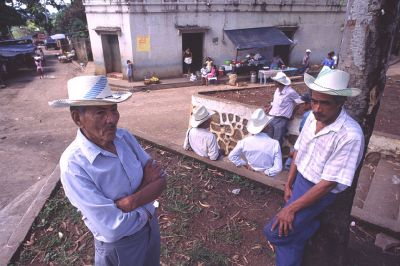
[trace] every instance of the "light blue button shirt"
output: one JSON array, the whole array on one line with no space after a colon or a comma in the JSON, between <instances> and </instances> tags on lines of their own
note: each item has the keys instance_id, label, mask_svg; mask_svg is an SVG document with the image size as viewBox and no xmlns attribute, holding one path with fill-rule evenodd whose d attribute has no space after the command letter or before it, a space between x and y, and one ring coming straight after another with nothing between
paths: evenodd
<instances>
[{"instance_id":1,"label":"light blue button shirt","mask_svg":"<svg viewBox=\"0 0 400 266\"><path fill-rule=\"evenodd\" d=\"M249 136L239 141L235 147L228 156L228 159L232 162L237 166L242 166L248 164L256 171L261 171L265 174L269 176L274 176L282 171L282 158L280 146L278 141L273 139L269 137L266 133L261 132L257 134ZM244 157L247 161L247 162L241 158Z\"/></svg>"},{"instance_id":2,"label":"light blue button shirt","mask_svg":"<svg viewBox=\"0 0 400 266\"><path fill-rule=\"evenodd\" d=\"M150 157L142 148L135 138L126 130L118 128L114 142L118 156L99 147L87 139L78 128L77 137L63 153L60 160L61 179L66 195L72 204L82 213L84 222L97 240L105 242L113 242L137 232L147 223L148 216L145 208L153 215L155 210L152 202L127 213L122 212L113 201L134 193L140 185L143 177L143 168Z\"/></svg>"}]
</instances>

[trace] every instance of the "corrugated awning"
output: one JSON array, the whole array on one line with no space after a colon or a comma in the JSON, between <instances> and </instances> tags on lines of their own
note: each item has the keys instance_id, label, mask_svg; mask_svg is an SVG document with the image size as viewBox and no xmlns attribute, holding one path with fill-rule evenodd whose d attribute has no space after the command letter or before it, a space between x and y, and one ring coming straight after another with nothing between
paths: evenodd
<instances>
[{"instance_id":1,"label":"corrugated awning","mask_svg":"<svg viewBox=\"0 0 400 266\"><path fill-rule=\"evenodd\" d=\"M294 43L289 39L283 32L278 29L274 27L264 27L260 28L253 28L230 30L223 30L236 47L237 50L243 50L247 49L268 47L278 45L290 45Z\"/></svg>"}]
</instances>

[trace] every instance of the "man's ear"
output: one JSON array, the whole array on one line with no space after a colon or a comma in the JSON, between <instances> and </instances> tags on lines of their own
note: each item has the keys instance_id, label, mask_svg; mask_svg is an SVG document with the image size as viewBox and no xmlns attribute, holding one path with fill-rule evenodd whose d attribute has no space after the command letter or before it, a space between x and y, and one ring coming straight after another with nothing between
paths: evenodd
<instances>
[{"instance_id":1,"label":"man's ear","mask_svg":"<svg viewBox=\"0 0 400 266\"><path fill-rule=\"evenodd\" d=\"M81 127L82 124L81 119L81 114L78 110L75 110L71 111L71 117L75 124L79 127Z\"/></svg>"}]
</instances>

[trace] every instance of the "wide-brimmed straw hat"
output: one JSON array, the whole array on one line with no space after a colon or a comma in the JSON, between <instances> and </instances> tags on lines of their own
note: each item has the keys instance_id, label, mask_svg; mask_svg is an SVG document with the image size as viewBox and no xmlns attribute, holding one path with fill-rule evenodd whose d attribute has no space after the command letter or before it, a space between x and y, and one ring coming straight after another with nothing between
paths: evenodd
<instances>
[{"instance_id":1,"label":"wide-brimmed straw hat","mask_svg":"<svg viewBox=\"0 0 400 266\"><path fill-rule=\"evenodd\" d=\"M102 105L110 105L120 103L130 98L132 93L128 92L124 92L112 93L108 83L106 76L79 76L69 80L67 84L68 90L68 99L61 99L49 102L49 105L53 107L85 106Z\"/></svg>"},{"instance_id":2,"label":"wide-brimmed straw hat","mask_svg":"<svg viewBox=\"0 0 400 266\"><path fill-rule=\"evenodd\" d=\"M307 53L311 53L311 50L310 49L306 49L305 53L306 52Z\"/></svg>"},{"instance_id":3,"label":"wide-brimmed straw hat","mask_svg":"<svg viewBox=\"0 0 400 266\"><path fill-rule=\"evenodd\" d=\"M190 125L193 127L197 127L201 124L209 119L215 112L207 110L204 106L202 106L194 108L193 113L190 120Z\"/></svg>"},{"instance_id":4,"label":"wide-brimmed straw hat","mask_svg":"<svg viewBox=\"0 0 400 266\"><path fill-rule=\"evenodd\" d=\"M279 72L273 77L271 77L271 79L284 85L289 85L291 84L291 80L288 78L284 72L281 71Z\"/></svg>"},{"instance_id":5,"label":"wide-brimmed straw hat","mask_svg":"<svg viewBox=\"0 0 400 266\"><path fill-rule=\"evenodd\" d=\"M260 109L256 109L252 114L250 119L247 124L247 131L252 134L257 134L263 130L269 123L272 119L273 117L266 115L263 109L259 108Z\"/></svg>"},{"instance_id":6,"label":"wide-brimmed straw hat","mask_svg":"<svg viewBox=\"0 0 400 266\"><path fill-rule=\"evenodd\" d=\"M356 88L348 88L348 84L350 79L350 75L346 72L336 69L331 69L325 65L316 78L304 72L304 81L307 86L312 90L317 91L321 93L332 95L341 96L352 97L356 96L360 94L361 90Z\"/></svg>"}]
</instances>

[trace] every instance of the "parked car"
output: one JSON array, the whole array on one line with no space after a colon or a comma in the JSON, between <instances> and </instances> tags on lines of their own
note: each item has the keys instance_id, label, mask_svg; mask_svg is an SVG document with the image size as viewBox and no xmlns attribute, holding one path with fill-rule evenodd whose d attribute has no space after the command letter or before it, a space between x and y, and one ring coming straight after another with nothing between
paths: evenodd
<instances>
[{"instance_id":1,"label":"parked car","mask_svg":"<svg viewBox=\"0 0 400 266\"><path fill-rule=\"evenodd\" d=\"M48 37L45 41L45 49L47 50L51 48L57 49L58 51L59 47L56 40L53 39L49 37L49 39Z\"/></svg>"}]
</instances>

